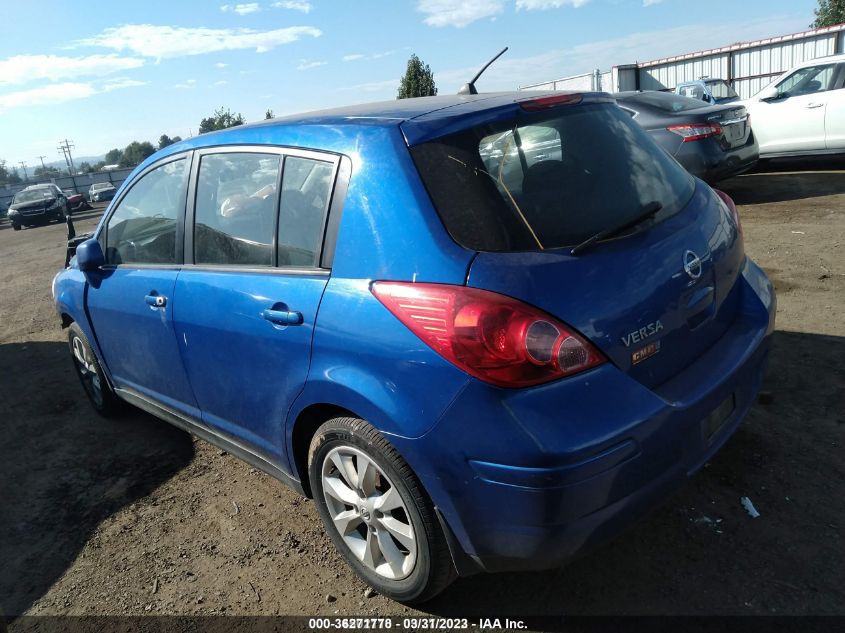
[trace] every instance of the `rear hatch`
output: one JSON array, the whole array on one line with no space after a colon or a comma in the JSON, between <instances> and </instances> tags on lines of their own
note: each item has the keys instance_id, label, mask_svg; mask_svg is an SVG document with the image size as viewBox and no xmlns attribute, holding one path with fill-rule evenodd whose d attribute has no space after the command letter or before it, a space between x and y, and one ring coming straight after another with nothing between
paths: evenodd
<instances>
[{"instance_id":1,"label":"rear hatch","mask_svg":"<svg viewBox=\"0 0 845 633\"><path fill-rule=\"evenodd\" d=\"M689 175L620 109L605 99L587 97L536 112L517 105L504 115L500 109L484 124L475 119L469 128L412 146L411 153L448 232L461 245L479 252L470 268L467 284L513 297L544 310L578 330L622 370L652 389L690 365L723 334L735 318L739 296L738 276L744 257L742 242L731 214L712 190ZM573 247L604 229L623 226L645 209L660 207L654 216L572 255Z\"/></svg>"}]
</instances>

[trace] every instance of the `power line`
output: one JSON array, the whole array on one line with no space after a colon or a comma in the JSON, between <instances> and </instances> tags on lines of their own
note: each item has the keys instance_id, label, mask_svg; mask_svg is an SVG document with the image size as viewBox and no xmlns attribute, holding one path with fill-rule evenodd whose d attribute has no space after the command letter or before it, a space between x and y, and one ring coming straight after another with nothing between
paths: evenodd
<instances>
[{"instance_id":1,"label":"power line","mask_svg":"<svg viewBox=\"0 0 845 633\"><path fill-rule=\"evenodd\" d=\"M46 158L46 156L40 156L36 157L39 158L41 162L42 170L46 170L46 167L44 162L44 158Z\"/></svg>"},{"instance_id":2,"label":"power line","mask_svg":"<svg viewBox=\"0 0 845 633\"><path fill-rule=\"evenodd\" d=\"M20 163L19 163L22 168L24 172L24 180L27 181L28 179L27 166L25 161L20 161Z\"/></svg>"}]
</instances>

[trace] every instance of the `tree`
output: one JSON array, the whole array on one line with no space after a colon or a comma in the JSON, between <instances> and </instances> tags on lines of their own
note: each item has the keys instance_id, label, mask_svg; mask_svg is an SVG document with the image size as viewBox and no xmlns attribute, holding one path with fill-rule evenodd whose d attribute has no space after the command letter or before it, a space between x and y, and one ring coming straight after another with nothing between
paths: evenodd
<instances>
[{"instance_id":1,"label":"tree","mask_svg":"<svg viewBox=\"0 0 845 633\"><path fill-rule=\"evenodd\" d=\"M275 118L275 117L274 113L272 109L267 109L266 113L265 114L265 120L267 120Z\"/></svg>"},{"instance_id":2,"label":"tree","mask_svg":"<svg viewBox=\"0 0 845 633\"><path fill-rule=\"evenodd\" d=\"M122 167L132 167L140 163L156 151L152 144L146 141L142 142L134 141L123 150L122 157L118 164Z\"/></svg>"},{"instance_id":3,"label":"tree","mask_svg":"<svg viewBox=\"0 0 845 633\"><path fill-rule=\"evenodd\" d=\"M95 170L90 163L86 161L84 161L79 164L78 169L79 172L87 174L87 173L91 173Z\"/></svg>"},{"instance_id":4,"label":"tree","mask_svg":"<svg viewBox=\"0 0 845 633\"><path fill-rule=\"evenodd\" d=\"M228 108L224 110L222 107L215 111L212 117L202 118L199 128L199 134L228 128L244 124L244 119L241 113L233 114Z\"/></svg>"},{"instance_id":5,"label":"tree","mask_svg":"<svg viewBox=\"0 0 845 633\"><path fill-rule=\"evenodd\" d=\"M813 28L818 28L845 23L845 0L818 0L819 7L813 11L816 17L814 21L810 26Z\"/></svg>"},{"instance_id":6,"label":"tree","mask_svg":"<svg viewBox=\"0 0 845 633\"><path fill-rule=\"evenodd\" d=\"M115 148L106 153L104 160L104 164L112 165L113 164L119 164L122 160L123 156L123 152L119 149Z\"/></svg>"},{"instance_id":7,"label":"tree","mask_svg":"<svg viewBox=\"0 0 845 633\"><path fill-rule=\"evenodd\" d=\"M7 169L5 160L0 159L0 185L5 184L18 184L22 181L16 169L17 168Z\"/></svg>"},{"instance_id":8,"label":"tree","mask_svg":"<svg viewBox=\"0 0 845 633\"><path fill-rule=\"evenodd\" d=\"M408 61L405 75L400 80L400 84L397 99L427 96L436 96L437 90L432 72L428 64L425 64L413 53Z\"/></svg>"},{"instance_id":9,"label":"tree","mask_svg":"<svg viewBox=\"0 0 845 633\"><path fill-rule=\"evenodd\" d=\"M42 167L40 166L35 168L34 173L34 177L54 178L61 176L60 170L53 166L48 166Z\"/></svg>"},{"instance_id":10,"label":"tree","mask_svg":"<svg viewBox=\"0 0 845 633\"><path fill-rule=\"evenodd\" d=\"M165 134L162 134L159 139L158 148L159 150L170 145L180 142L182 139L179 135L172 138Z\"/></svg>"}]
</instances>

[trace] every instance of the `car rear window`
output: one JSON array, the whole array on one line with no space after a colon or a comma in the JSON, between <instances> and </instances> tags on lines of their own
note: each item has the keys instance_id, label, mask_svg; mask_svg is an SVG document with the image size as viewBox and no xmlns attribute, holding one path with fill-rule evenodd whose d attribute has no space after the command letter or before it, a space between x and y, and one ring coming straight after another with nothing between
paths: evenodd
<instances>
[{"instance_id":1,"label":"car rear window","mask_svg":"<svg viewBox=\"0 0 845 633\"><path fill-rule=\"evenodd\" d=\"M617 106L610 104L565 105L539 114L519 114L514 120L473 127L411 148L412 156L444 225L454 240L468 249L488 251L515 251L552 249L576 245L600 231L629 221L651 202L659 202L663 208L655 218L659 221L679 211L691 199L695 181L677 162L651 140L647 133Z\"/></svg>"}]
</instances>

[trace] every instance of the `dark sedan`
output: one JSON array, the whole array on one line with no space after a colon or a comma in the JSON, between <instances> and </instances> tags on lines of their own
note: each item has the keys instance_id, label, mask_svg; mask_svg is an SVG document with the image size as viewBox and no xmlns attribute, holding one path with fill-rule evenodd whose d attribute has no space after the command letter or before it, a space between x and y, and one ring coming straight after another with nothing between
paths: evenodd
<instances>
[{"instance_id":1,"label":"dark sedan","mask_svg":"<svg viewBox=\"0 0 845 633\"><path fill-rule=\"evenodd\" d=\"M64 222L70 211L65 194L55 185L49 184L31 186L17 193L9 207L8 217L13 229L17 231L23 226L33 226L54 220Z\"/></svg>"},{"instance_id":2,"label":"dark sedan","mask_svg":"<svg viewBox=\"0 0 845 633\"><path fill-rule=\"evenodd\" d=\"M758 145L754 137L745 107L734 104L703 106L700 101L670 93L647 91L643 92L621 92L613 95L619 105L650 133L656 142L661 146L692 174L710 183L737 175L751 168L759 158Z\"/></svg>"}]
</instances>

